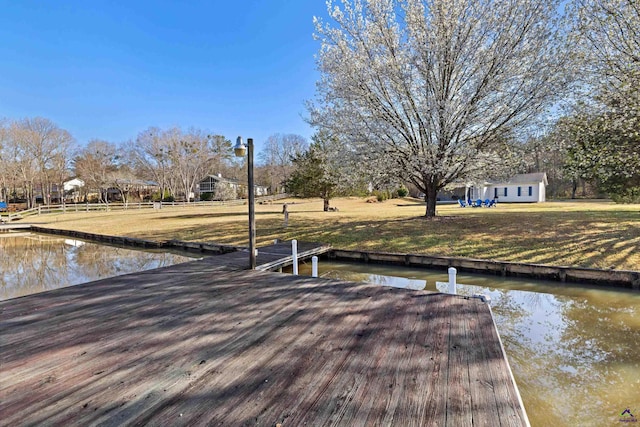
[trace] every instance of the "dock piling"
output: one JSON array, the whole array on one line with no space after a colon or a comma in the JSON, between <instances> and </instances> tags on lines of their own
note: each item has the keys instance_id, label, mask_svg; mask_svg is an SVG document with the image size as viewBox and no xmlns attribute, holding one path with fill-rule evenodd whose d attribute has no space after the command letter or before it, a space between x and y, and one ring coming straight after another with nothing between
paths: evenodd
<instances>
[{"instance_id":1,"label":"dock piling","mask_svg":"<svg viewBox=\"0 0 640 427\"><path fill-rule=\"evenodd\" d=\"M295 240L292 240L292 257L293 275L298 275L298 259L297 244L297 240L293 239Z\"/></svg>"},{"instance_id":2,"label":"dock piling","mask_svg":"<svg viewBox=\"0 0 640 427\"><path fill-rule=\"evenodd\" d=\"M457 293L456 284L456 279L457 271L455 268L451 267L448 270L449 278L449 282L448 293L451 294L455 294Z\"/></svg>"}]
</instances>

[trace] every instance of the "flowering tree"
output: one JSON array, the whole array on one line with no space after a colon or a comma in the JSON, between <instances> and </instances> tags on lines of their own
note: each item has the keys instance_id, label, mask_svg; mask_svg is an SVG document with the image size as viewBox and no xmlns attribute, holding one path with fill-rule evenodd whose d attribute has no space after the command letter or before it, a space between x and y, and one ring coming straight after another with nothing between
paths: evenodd
<instances>
[{"instance_id":1,"label":"flowering tree","mask_svg":"<svg viewBox=\"0 0 640 427\"><path fill-rule=\"evenodd\" d=\"M633 87L637 93L640 80L640 3L636 0L574 0L570 9L573 25L572 37L578 58L582 63L582 68L584 79L592 87L598 87L609 92L617 92L626 96Z\"/></svg>"},{"instance_id":2,"label":"flowering tree","mask_svg":"<svg viewBox=\"0 0 640 427\"><path fill-rule=\"evenodd\" d=\"M640 3L636 0L575 0L570 10L573 25L571 34L576 51L585 96L574 106L571 116L560 121L557 127L563 133L568 149L567 168L583 178L593 181L604 191L610 194L613 199L620 202L640 202Z\"/></svg>"},{"instance_id":3,"label":"flowering tree","mask_svg":"<svg viewBox=\"0 0 640 427\"><path fill-rule=\"evenodd\" d=\"M328 10L333 22L325 23L316 18L316 37L322 42L317 63L322 76L317 85L317 99L309 105L311 124L349 140L362 155L381 158L403 180L411 182L425 194L427 217L435 216L436 192L449 183L473 178L485 172L500 157L500 147L505 135L526 125L561 93L564 57L557 46L556 1L522 0L505 1L483 0L341 0L338 6L328 1Z\"/></svg>"}]
</instances>

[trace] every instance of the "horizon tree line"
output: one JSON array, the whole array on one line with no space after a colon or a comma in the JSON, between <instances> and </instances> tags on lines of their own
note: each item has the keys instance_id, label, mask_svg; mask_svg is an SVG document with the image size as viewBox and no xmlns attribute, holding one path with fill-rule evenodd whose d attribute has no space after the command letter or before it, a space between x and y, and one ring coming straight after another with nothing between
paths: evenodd
<instances>
[{"instance_id":1,"label":"horizon tree line","mask_svg":"<svg viewBox=\"0 0 640 427\"><path fill-rule=\"evenodd\" d=\"M21 200L30 208L40 203L49 204L62 197L63 183L73 178L81 178L85 183L82 196L85 202L89 193L97 195L97 202L109 203L109 192L117 191L124 202L142 198L139 188L151 183L159 189L153 197L158 200L189 199L196 191L197 183L208 175L219 175L240 181L246 179L246 162L233 157L231 141L224 136L194 128L186 130L176 127L165 129L151 127L139 133L136 137L121 144L94 138L81 147L68 131L46 118L37 117L14 120L3 119L0 123L0 201ZM307 147L305 137L289 134L273 134L258 155L259 163L256 167L256 181L269 185L272 192L281 191L291 169L291 157Z\"/></svg>"}]
</instances>

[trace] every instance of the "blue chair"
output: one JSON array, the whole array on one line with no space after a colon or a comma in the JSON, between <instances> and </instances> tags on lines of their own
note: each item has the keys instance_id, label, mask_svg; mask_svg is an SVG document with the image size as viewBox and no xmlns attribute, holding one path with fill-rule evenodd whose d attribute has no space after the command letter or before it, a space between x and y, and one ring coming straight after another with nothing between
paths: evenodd
<instances>
[{"instance_id":1,"label":"blue chair","mask_svg":"<svg viewBox=\"0 0 640 427\"><path fill-rule=\"evenodd\" d=\"M489 202L487 206L488 207L496 207L497 205L497 203L495 199L490 201Z\"/></svg>"},{"instance_id":2,"label":"blue chair","mask_svg":"<svg viewBox=\"0 0 640 427\"><path fill-rule=\"evenodd\" d=\"M462 199L458 199L458 202L461 208L462 206L463 208L467 206L467 205Z\"/></svg>"},{"instance_id":3,"label":"blue chair","mask_svg":"<svg viewBox=\"0 0 640 427\"><path fill-rule=\"evenodd\" d=\"M484 204L485 207L489 207L490 203L490 199L485 199Z\"/></svg>"},{"instance_id":4,"label":"blue chair","mask_svg":"<svg viewBox=\"0 0 640 427\"><path fill-rule=\"evenodd\" d=\"M483 203L481 199L477 199L474 203L473 206L476 207L481 207Z\"/></svg>"}]
</instances>

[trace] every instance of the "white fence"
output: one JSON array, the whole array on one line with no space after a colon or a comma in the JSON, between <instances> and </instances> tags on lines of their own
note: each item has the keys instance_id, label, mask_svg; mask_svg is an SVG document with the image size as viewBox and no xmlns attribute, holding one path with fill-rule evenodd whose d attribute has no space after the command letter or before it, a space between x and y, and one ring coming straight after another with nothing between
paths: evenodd
<instances>
[{"instance_id":1,"label":"white fence","mask_svg":"<svg viewBox=\"0 0 640 427\"><path fill-rule=\"evenodd\" d=\"M33 208L21 211L8 213L8 215L2 216L2 220L10 221L23 218L30 216L55 213L102 211L134 210L139 209L160 209L164 207L192 207L215 206L234 206L246 204L248 200L242 199L235 199L237 200L221 201L178 202L146 202L124 203L90 203L43 205ZM279 194L279 195L256 197L256 203L261 203L279 200L289 197L287 194Z\"/></svg>"}]
</instances>

